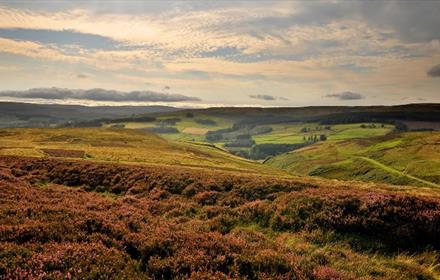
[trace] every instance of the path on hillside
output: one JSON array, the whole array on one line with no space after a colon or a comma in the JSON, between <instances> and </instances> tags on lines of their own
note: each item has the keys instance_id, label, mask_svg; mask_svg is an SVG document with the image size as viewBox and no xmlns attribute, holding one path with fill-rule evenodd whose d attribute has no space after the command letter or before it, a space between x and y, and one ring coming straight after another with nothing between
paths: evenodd
<instances>
[{"instance_id":1,"label":"path on hillside","mask_svg":"<svg viewBox=\"0 0 440 280\"><path fill-rule=\"evenodd\" d=\"M381 163L375 160L368 157L362 156L355 157L366 161L390 173L395 173L401 176L403 176L412 179L430 186L440 188L440 185L432 182L428 181L422 179L409 174L406 174L391 167Z\"/></svg>"}]
</instances>

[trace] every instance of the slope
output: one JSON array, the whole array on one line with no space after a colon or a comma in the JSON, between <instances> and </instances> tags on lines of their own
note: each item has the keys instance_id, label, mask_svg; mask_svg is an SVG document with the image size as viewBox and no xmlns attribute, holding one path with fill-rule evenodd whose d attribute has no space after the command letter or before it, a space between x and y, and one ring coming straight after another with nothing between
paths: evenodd
<instances>
[{"instance_id":1,"label":"slope","mask_svg":"<svg viewBox=\"0 0 440 280\"><path fill-rule=\"evenodd\" d=\"M339 179L353 179L357 180L382 182L396 184L409 184L423 186L438 187L440 180L440 132L408 132L399 134L395 133L386 136L363 139L352 139L340 141L331 141L323 142L269 159L265 163L269 165L287 170L291 173Z\"/></svg>"},{"instance_id":2,"label":"slope","mask_svg":"<svg viewBox=\"0 0 440 280\"><path fill-rule=\"evenodd\" d=\"M439 271L438 250L440 246L440 200L437 190L431 190L423 195L406 193L403 188L393 191L393 187L306 178L281 179L277 177L245 174L215 173L176 167L142 166L49 158L0 157L0 255L0 278L5 279L299 279L438 279Z\"/></svg>"},{"instance_id":3,"label":"slope","mask_svg":"<svg viewBox=\"0 0 440 280\"><path fill-rule=\"evenodd\" d=\"M169 141L154 134L136 130L122 129L76 128L46 128L24 129L0 129L0 155L30 156L37 157L58 157L75 158L79 160L85 159L99 161L162 165L184 166L198 168L228 170L236 172L242 172L268 174L285 174L285 172L251 161L240 158L208 144L185 143Z\"/></svg>"}]
</instances>

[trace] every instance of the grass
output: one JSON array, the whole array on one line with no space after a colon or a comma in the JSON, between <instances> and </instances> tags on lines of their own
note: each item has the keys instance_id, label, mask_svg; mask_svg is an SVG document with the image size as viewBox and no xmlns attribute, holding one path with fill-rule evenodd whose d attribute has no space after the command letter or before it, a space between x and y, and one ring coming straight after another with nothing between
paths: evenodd
<instances>
[{"instance_id":1,"label":"grass","mask_svg":"<svg viewBox=\"0 0 440 280\"><path fill-rule=\"evenodd\" d=\"M390 125L386 125L382 128L379 123L376 128L361 128L362 123L350 124L339 124L330 126L330 129L325 129L325 127L316 123L293 123L289 124L284 124L270 125L273 129L272 133L254 136L255 141L259 144L267 143L282 144L292 144L304 142L304 137L307 137L311 135L318 135L325 134L329 140L340 140L358 138L365 138L384 135L392 131L394 127ZM310 132L301 132L301 129L306 128L310 128Z\"/></svg>"},{"instance_id":2,"label":"grass","mask_svg":"<svg viewBox=\"0 0 440 280\"><path fill-rule=\"evenodd\" d=\"M200 143L189 143L170 141L153 134L131 129L81 128L74 129L70 128L47 128L43 129L0 129L0 155L8 155L42 157L51 156L43 150L56 150L65 151L67 155L73 151L84 152L86 159L101 161L143 164L170 165L199 168L228 170L238 172L270 174L283 174L284 172L261 164L232 155L211 145L200 145Z\"/></svg>"},{"instance_id":3,"label":"grass","mask_svg":"<svg viewBox=\"0 0 440 280\"><path fill-rule=\"evenodd\" d=\"M265 162L272 166L285 169L294 174L313 175L336 179L345 179L382 182L396 184L408 184L422 186L438 187L440 183L440 151L437 144L440 138L440 132L408 132L404 133L363 139L333 140L318 143L308 147L275 157Z\"/></svg>"}]
</instances>

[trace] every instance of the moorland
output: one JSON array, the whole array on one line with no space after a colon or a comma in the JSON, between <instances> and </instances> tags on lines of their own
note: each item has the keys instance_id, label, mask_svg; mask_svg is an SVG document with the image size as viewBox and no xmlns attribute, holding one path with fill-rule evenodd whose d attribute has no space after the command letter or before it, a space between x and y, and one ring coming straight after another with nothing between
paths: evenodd
<instances>
[{"instance_id":1,"label":"moorland","mask_svg":"<svg viewBox=\"0 0 440 280\"><path fill-rule=\"evenodd\" d=\"M439 106L434 103L391 107L255 108L217 108L136 114L66 122L55 127L0 129L0 279L346 279L438 279L440 275L440 242L439 134L436 130L440 119Z\"/></svg>"}]
</instances>

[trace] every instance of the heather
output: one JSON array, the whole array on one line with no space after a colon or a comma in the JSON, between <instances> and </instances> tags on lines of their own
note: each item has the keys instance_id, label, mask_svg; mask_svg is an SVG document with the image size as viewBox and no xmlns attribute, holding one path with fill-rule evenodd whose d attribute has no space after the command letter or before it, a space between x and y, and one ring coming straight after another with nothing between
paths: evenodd
<instances>
[{"instance_id":1,"label":"heather","mask_svg":"<svg viewBox=\"0 0 440 280\"><path fill-rule=\"evenodd\" d=\"M369 188L332 186L331 182L308 181L301 179L281 179L268 176L239 175L230 173L216 173L181 168L135 166L49 159L2 157L0 161L1 170L0 193L0 276L6 279L61 279L65 278L88 279L348 279L433 279L439 274L437 270L440 228L440 199Z\"/></svg>"}]
</instances>

